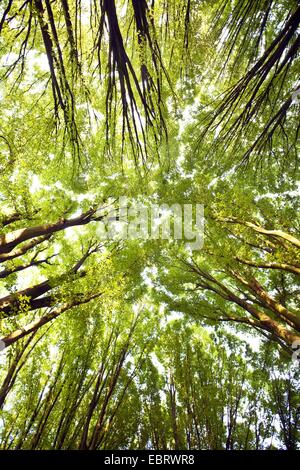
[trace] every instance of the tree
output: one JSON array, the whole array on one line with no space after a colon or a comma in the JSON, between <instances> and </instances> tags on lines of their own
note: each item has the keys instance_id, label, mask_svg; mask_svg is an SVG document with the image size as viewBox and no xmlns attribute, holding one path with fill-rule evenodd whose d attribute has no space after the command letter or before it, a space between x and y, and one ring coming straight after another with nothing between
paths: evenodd
<instances>
[{"instance_id":1,"label":"tree","mask_svg":"<svg viewBox=\"0 0 300 470\"><path fill-rule=\"evenodd\" d=\"M0 401L2 449L262 449L299 447L298 363L292 364L291 357L300 340L299 291L300 257L297 148L299 129L299 37L300 9L297 1L203 0L105 0L85 2L78 0L3 0L0 6L0 213ZM132 203L205 205L204 244L202 250L191 250L184 239L121 238L117 231L122 217L115 221L114 232L103 238L100 230L114 215L124 195Z\"/></svg>"}]
</instances>

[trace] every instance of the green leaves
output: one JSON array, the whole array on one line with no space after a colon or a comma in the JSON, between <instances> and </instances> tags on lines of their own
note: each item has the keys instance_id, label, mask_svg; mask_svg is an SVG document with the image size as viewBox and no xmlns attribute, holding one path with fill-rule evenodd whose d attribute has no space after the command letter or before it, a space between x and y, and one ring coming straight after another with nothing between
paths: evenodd
<instances>
[{"instance_id":1,"label":"green leaves","mask_svg":"<svg viewBox=\"0 0 300 470\"><path fill-rule=\"evenodd\" d=\"M299 220L297 150L299 104L290 101L298 79L299 9L297 2L207 1L94 1L5 0L0 4L0 94L2 109L0 120L0 295L1 337L7 347L1 353L0 394L2 448L21 449L144 449L238 449L297 448L299 437L297 370L291 367L292 344L299 338ZM205 235L203 249L191 251L184 240L122 239L99 240L100 210L117 208L120 196L150 204L205 204Z\"/></svg>"}]
</instances>

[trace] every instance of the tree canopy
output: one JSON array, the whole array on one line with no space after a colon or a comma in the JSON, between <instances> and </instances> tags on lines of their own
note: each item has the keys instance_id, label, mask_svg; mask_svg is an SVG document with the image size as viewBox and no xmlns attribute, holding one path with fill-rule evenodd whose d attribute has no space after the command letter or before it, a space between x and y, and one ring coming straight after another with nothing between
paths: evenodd
<instances>
[{"instance_id":1,"label":"tree canopy","mask_svg":"<svg viewBox=\"0 0 300 470\"><path fill-rule=\"evenodd\" d=\"M300 6L296 0L150 0L3 0L0 5L0 352L0 449L227 449L299 449L300 436L299 354L300 340L299 294L300 290L299 182ZM144 205L204 205L204 239L202 248L193 251L185 239L118 236L117 230L104 238L100 229L120 208L120 198L127 198L132 208L135 200Z\"/></svg>"}]
</instances>

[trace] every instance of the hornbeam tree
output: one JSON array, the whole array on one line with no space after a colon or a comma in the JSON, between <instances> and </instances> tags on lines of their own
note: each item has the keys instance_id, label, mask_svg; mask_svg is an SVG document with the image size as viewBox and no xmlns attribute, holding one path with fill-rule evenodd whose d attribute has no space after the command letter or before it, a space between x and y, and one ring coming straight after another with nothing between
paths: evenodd
<instances>
[{"instance_id":1,"label":"hornbeam tree","mask_svg":"<svg viewBox=\"0 0 300 470\"><path fill-rule=\"evenodd\" d=\"M299 40L300 8L297 0L202 0L1 0L0 11L0 449L74 449L237 450L298 449L300 440L299 399L300 322L299 305L300 248L298 143L300 125ZM132 209L125 217L115 212L125 197L131 210L135 204L160 205L163 219L173 204L204 204L204 237L202 249L193 249L184 236L192 220L182 219L182 239L177 240L172 216L169 238L135 237L130 229L127 238L120 227L136 222ZM160 227L161 217L148 222L148 235ZM110 229L102 236L106 222Z\"/></svg>"}]
</instances>

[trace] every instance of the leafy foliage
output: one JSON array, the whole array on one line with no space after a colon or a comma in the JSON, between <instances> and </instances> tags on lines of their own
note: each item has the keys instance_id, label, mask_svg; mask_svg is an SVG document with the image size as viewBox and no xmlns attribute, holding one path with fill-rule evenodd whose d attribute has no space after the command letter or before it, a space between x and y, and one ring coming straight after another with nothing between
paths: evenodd
<instances>
[{"instance_id":1,"label":"leafy foliage","mask_svg":"<svg viewBox=\"0 0 300 470\"><path fill-rule=\"evenodd\" d=\"M292 363L293 345L300 340L299 289L300 266L298 153L299 121L299 36L300 8L297 1L204 0L102 0L98 2L75 0L4 0L0 6L0 258L1 369L0 376L1 449L298 449L300 439L299 362ZM114 213L122 196L148 203L202 203L205 208L205 236L203 249L192 252L183 241L140 239L99 239L99 228L105 208Z\"/></svg>"}]
</instances>

